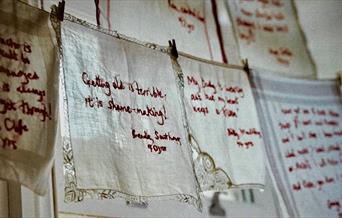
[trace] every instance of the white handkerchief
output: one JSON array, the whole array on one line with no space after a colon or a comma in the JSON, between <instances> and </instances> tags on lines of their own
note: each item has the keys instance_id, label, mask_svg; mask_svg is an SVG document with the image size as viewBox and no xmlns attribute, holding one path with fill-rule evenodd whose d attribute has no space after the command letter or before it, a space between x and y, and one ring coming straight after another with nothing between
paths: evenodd
<instances>
[{"instance_id":1,"label":"white handkerchief","mask_svg":"<svg viewBox=\"0 0 342 218\"><path fill-rule=\"evenodd\" d=\"M306 78L312 78L316 76L316 71L314 63L307 48L305 38L299 24L293 0L257 0L253 1L247 0L224 0L228 3L234 26L235 34L239 44L241 57L248 59L251 66L271 70L275 73L285 74L286 76Z\"/></svg>"},{"instance_id":2,"label":"white handkerchief","mask_svg":"<svg viewBox=\"0 0 342 218\"><path fill-rule=\"evenodd\" d=\"M211 1L199 0L164 0L160 1L150 0L111 1L99 0L100 16L100 23L102 27L112 29L131 37L133 37L143 41L155 43L162 45L167 45L168 40L175 39L178 47L181 51L204 58L213 60L222 61L222 55L218 38ZM229 62L230 54L227 54Z\"/></svg>"},{"instance_id":3,"label":"white handkerchief","mask_svg":"<svg viewBox=\"0 0 342 218\"><path fill-rule=\"evenodd\" d=\"M256 110L250 85L246 74L241 70L232 69L180 56L178 60L181 69L184 75L184 103L188 120L188 124L191 135L191 143L195 150L195 160L196 172L202 191L213 190L225 190L229 188L246 187L262 188L265 181L265 172L264 155L262 135L260 131Z\"/></svg>"},{"instance_id":4,"label":"white handkerchief","mask_svg":"<svg viewBox=\"0 0 342 218\"><path fill-rule=\"evenodd\" d=\"M162 197L181 201L199 206L198 192L193 167L190 148L186 141L181 112L180 100L170 59L167 54L110 36L69 21L64 21L62 31L63 55L66 98L68 119L66 123L70 128L70 145L65 144L66 174L66 198L70 201L79 201L88 196L101 198L109 198L122 197L128 200L141 202L145 201L150 197Z\"/></svg>"},{"instance_id":5,"label":"white handkerchief","mask_svg":"<svg viewBox=\"0 0 342 218\"><path fill-rule=\"evenodd\" d=\"M55 108L57 104L58 71L57 64L57 50L53 42L55 39L49 22L49 14L17 1L4 0L0 2L0 11L1 15L0 24L0 167L0 178L21 183L38 194L42 195L46 193L52 163L56 130L55 113Z\"/></svg>"},{"instance_id":6,"label":"white handkerchief","mask_svg":"<svg viewBox=\"0 0 342 218\"><path fill-rule=\"evenodd\" d=\"M336 81L315 81L283 78L270 75L266 72L254 71L252 80L254 84L257 106L261 122L271 173L290 217L341 217L342 169L341 145L342 141L342 112L341 97Z\"/></svg>"}]
</instances>

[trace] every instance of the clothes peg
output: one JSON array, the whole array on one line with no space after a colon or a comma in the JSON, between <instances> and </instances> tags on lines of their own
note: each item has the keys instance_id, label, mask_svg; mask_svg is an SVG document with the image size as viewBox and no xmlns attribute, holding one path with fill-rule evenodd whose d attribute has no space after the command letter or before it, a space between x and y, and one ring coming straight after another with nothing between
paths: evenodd
<instances>
[{"instance_id":1,"label":"clothes peg","mask_svg":"<svg viewBox=\"0 0 342 218\"><path fill-rule=\"evenodd\" d=\"M250 69L248 63L248 59L244 59L243 61L242 59L243 68L245 72L246 72L249 77L250 75Z\"/></svg>"},{"instance_id":2,"label":"clothes peg","mask_svg":"<svg viewBox=\"0 0 342 218\"><path fill-rule=\"evenodd\" d=\"M342 71L337 71L336 73L336 77L340 85L342 84Z\"/></svg>"},{"instance_id":3,"label":"clothes peg","mask_svg":"<svg viewBox=\"0 0 342 218\"><path fill-rule=\"evenodd\" d=\"M171 55L175 58L177 59L178 57L178 53L176 45L175 39L172 39L172 43L170 39L168 42L169 42L169 46L171 49Z\"/></svg>"},{"instance_id":4,"label":"clothes peg","mask_svg":"<svg viewBox=\"0 0 342 218\"><path fill-rule=\"evenodd\" d=\"M342 71L338 71L337 73L336 71L337 81L338 79L338 84L341 88L342 84Z\"/></svg>"},{"instance_id":5,"label":"clothes peg","mask_svg":"<svg viewBox=\"0 0 342 218\"><path fill-rule=\"evenodd\" d=\"M64 19L64 14L65 4L65 0L61 0L63 1L58 3L57 12L57 16L58 20L63 21Z\"/></svg>"}]
</instances>

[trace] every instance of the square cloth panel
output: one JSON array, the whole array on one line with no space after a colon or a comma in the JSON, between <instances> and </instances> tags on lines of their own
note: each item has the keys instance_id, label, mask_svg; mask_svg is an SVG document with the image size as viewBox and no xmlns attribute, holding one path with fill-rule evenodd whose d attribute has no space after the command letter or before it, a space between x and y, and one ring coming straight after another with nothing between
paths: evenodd
<instances>
[{"instance_id":1,"label":"square cloth panel","mask_svg":"<svg viewBox=\"0 0 342 218\"><path fill-rule=\"evenodd\" d=\"M254 0L225 0L228 4L234 27L236 36L240 50L241 57L247 58L251 66L271 70L275 73L283 74L290 77L311 78L316 77L316 71L314 63L307 48L305 37L299 24L296 9L293 0L268 0L264 1Z\"/></svg>"},{"instance_id":2,"label":"square cloth panel","mask_svg":"<svg viewBox=\"0 0 342 218\"><path fill-rule=\"evenodd\" d=\"M100 11L100 25L105 28L112 29L129 36L137 38L144 41L155 43L162 45L166 45L168 40L175 39L180 50L187 53L204 58L218 61L222 61L222 55L218 38L213 10L213 6L210 1L200 0L148 0L112 1L100 0L98 4ZM231 36L229 44L237 45ZM239 54L227 54L229 60L234 58L231 57ZM231 51L230 47L227 51ZM229 40L226 37L225 41ZM229 33L233 36L232 32Z\"/></svg>"},{"instance_id":3,"label":"square cloth panel","mask_svg":"<svg viewBox=\"0 0 342 218\"><path fill-rule=\"evenodd\" d=\"M341 96L336 81L315 81L283 78L278 76L272 76L265 72L254 71L252 79L259 114L270 168L276 185L290 217L341 217L342 191L342 155L341 151L342 139L342 114Z\"/></svg>"},{"instance_id":4,"label":"square cloth panel","mask_svg":"<svg viewBox=\"0 0 342 218\"><path fill-rule=\"evenodd\" d=\"M0 4L1 17L0 22L0 178L11 181L17 182L26 186L36 193L42 195L46 193L52 164L56 131L55 109L57 104L58 73L57 50L54 43L56 39L49 18L49 13L42 11L17 1L3 0Z\"/></svg>"},{"instance_id":5,"label":"square cloth panel","mask_svg":"<svg viewBox=\"0 0 342 218\"><path fill-rule=\"evenodd\" d=\"M107 198L122 197L129 201L144 202L150 197L159 198L174 199L200 207L198 189L195 177L190 147L186 142L185 132L179 95L170 59L167 54L130 42L125 41L69 21L64 21L62 28L63 60L67 106L65 112L67 114L66 127L69 126L70 144L64 144L66 164L66 199L70 201L81 201L84 197Z\"/></svg>"},{"instance_id":6,"label":"square cloth panel","mask_svg":"<svg viewBox=\"0 0 342 218\"><path fill-rule=\"evenodd\" d=\"M210 191L215 190L222 191L231 188L263 188L265 180L265 171L264 152L262 136L260 129L254 101L250 85L246 74L243 70L231 69L216 65L211 62L202 61L180 56L178 60L179 65L184 76L184 104L188 121L188 125L191 136L191 143L195 151L193 156L196 168L196 172L202 191Z\"/></svg>"}]
</instances>

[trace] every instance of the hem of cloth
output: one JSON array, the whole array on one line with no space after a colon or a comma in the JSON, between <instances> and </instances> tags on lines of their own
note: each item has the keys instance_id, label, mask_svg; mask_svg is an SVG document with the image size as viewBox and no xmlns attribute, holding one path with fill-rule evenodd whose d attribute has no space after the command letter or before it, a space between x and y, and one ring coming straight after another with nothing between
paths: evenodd
<instances>
[{"instance_id":1,"label":"hem of cloth","mask_svg":"<svg viewBox=\"0 0 342 218\"><path fill-rule=\"evenodd\" d=\"M68 186L65 186L65 192L64 201L67 203L80 202L86 199L111 200L120 198L130 203L134 204L138 204L147 205L149 201L156 200L172 200L177 201L181 203L185 203L193 206L200 212L202 212L202 204L200 198L197 198L191 195L185 194L173 194L150 196L142 196L125 193L114 189L80 189L76 187L76 183L72 182L68 182Z\"/></svg>"},{"instance_id":2,"label":"hem of cloth","mask_svg":"<svg viewBox=\"0 0 342 218\"><path fill-rule=\"evenodd\" d=\"M65 122L63 126L66 134L63 137L63 155L64 159L63 168L65 181L64 192L64 201L67 203L76 202L80 202L86 199L100 199L98 200L121 198L131 203L144 204L151 200L174 200L182 203L186 203L195 207L200 212L202 212L202 203L199 195L195 197L195 196L188 194L169 194L153 196L142 196L125 193L121 191L112 189L85 189L77 187L77 179L71 142L70 133L68 107L68 99L65 90L62 90L63 98L63 110L64 114L62 118ZM164 53L168 53L168 47L159 46L152 43L145 43L120 34L114 31L106 30L81 20L69 14L65 14L64 18L70 21L89 28L109 35L121 39L144 46L151 49L158 50ZM63 73L61 77L61 83L62 87L65 87L64 74L64 68L62 64L60 67ZM60 44L60 58L63 59L63 50Z\"/></svg>"}]
</instances>

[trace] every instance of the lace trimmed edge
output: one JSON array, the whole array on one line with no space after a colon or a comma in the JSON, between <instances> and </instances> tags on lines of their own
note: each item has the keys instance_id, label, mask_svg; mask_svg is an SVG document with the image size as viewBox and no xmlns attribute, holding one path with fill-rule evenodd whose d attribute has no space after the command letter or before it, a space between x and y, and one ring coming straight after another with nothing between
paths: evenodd
<instances>
[{"instance_id":1,"label":"lace trimmed edge","mask_svg":"<svg viewBox=\"0 0 342 218\"><path fill-rule=\"evenodd\" d=\"M183 194L166 195L154 196L140 196L129 194L112 189L83 189L77 188L77 181L72 148L70 141L70 137L69 126L65 124L64 128L68 131L66 131L66 135L63 139L63 171L65 180L64 195L64 201L68 203L75 202L80 202L87 198L92 199L100 199L98 200L121 198L125 200L133 203L144 204L151 200L175 200L182 203L186 203L195 207L198 211L202 212L202 203L199 197L197 198L191 195ZM64 113L68 118L67 103L66 98L63 98L63 107ZM65 92L63 90L63 95Z\"/></svg>"},{"instance_id":2,"label":"lace trimmed edge","mask_svg":"<svg viewBox=\"0 0 342 218\"><path fill-rule=\"evenodd\" d=\"M77 179L74 164L73 154L70 135L70 128L68 124L69 117L68 108L68 101L65 89L62 89L63 99L63 114L64 123L63 127L65 130L65 137L63 137L63 171L65 180L64 195L64 201L68 203L75 202L80 202L86 199L98 199L100 200L121 198L132 203L145 204L151 200L175 200L182 203L186 203L195 207L198 211L202 212L202 203L199 196L195 197L191 195L183 194L175 194L155 196L140 196L129 194L113 189L83 189L77 188ZM118 33L114 31L104 29L77 18L69 14L65 14L64 18L70 21L114 37L116 38L125 40L142 46L169 54L169 48L152 43L143 42L139 40ZM63 52L61 42L60 26L58 26L58 39L60 50L60 57L63 58ZM64 72L64 68L62 64L60 67L62 69L63 73L61 77L61 81L62 87L65 87Z\"/></svg>"},{"instance_id":3,"label":"lace trimmed edge","mask_svg":"<svg viewBox=\"0 0 342 218\"><path fill-rule=\"evenodd\" d=\"M184 74L180 65L176 58L171 58L172 65L175 73L177 77L177 82L179 90L181 97L181 101L183 109L183 115L185 120L183 127L187 130L188 136L188 142L191 148L192 152L197 154L198 158L193 159L193 165L195 173L196 179L199 185L199 192L212 191L224 192L228 191L232 189L251 188L255 188L264 189L264 184L254 183L246 183L238 184L234 183L228 173L221 168L216 166L214 158L211 155L204 151L203 152L195 139L193 144L193 137L191 134L190 128L187 117L187 113L185 109L185 103L183 99L185 99L184 92ZM218 175L221 174L221 176Z\"/></svg>"},{"instance_id":4,"label":"lace trimmed edge","mask_svg":"<svg viewBox=\"0 0 342 218\"><path fill-rule=\"evenodd\" d=\"M195 207L198 211L202 211L202 204L200 199L190 195L184 194L167 195L155 196L140 196L129 194L119 191L112 189L83 189L77 188L77 182L72 149L70 144L68 143L69 139L64 138L63 149L63 153L64 159L63 168L65 180L65 185L64 190L65 192L64 201L68 203L75 202L80 202L87 198L100 200L109 199L121 198L127 201L140 204L146 204L150 200L175 200L182 203L186 203Z\"/></svg>"},{"instance_id":5,"label":"lace trimmed edge","mask_svg":"<svg viewBox=\"0 0 342 218\"><path fill-rule=\"evenodd\" d=\"M197 208L197 210L202 211L202 203L200 198L184 194L165 195L157 196L139 196L125 193L111 189L81 189L77 188L77 182L70 137L70 130L68 125L65 121L64 128L66 131L63 140L63 154L64 160L63 167L63 171L65 179L65 193L64 200L69 203L74 202L80 202L87 198L92 199L100 199L98 200L121 198L134 203L143 204L147 203L150 199L157 200L175 200L179 202L189 204ZM65 19L96 31L98 31L116 38L140 45L170 55L170 47L162 46L152 43L144 42L117 32L99 27L86 21L80 19L70 14L65 13L64 16ZM199 192L208 191L226 191L230 189L240 188L255 187L264 188L264 185L260 184L232 184L228 175L226 187L223 187L215 184L215 186L208 189L202 189L202 180L197 178L201 187L197 187ZM184 80L182 71L176 59L173 62L174 69L178 77L178 85L180 89L184 88ZM64 120L69 121L69 116L67 107L67 98L65 90L63 88L63 104ZM60 50L60 57L63 58L62 51L60 29L60 23L56 31L58 32L57 37ZM63 73L61 83L65 88L64 74ZM190 143L191 147L197 152L200 150ZM62 65L60 69L64 69ZM199 155L203 154L199 151ZM189 128L187 124L184 125ZM208 172L206 173L210 174L212 173Z\"/></svg>"}]
</instances>

